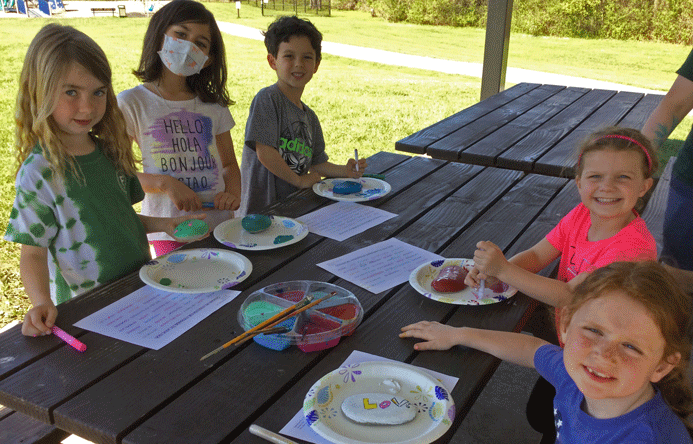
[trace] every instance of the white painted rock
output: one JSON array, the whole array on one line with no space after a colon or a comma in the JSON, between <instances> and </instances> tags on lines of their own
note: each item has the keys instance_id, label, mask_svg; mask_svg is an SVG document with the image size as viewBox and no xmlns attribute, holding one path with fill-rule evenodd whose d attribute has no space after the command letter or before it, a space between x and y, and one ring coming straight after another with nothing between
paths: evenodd
<instances>
[{"instance_id":1,"label":"white painted rock","mask_svg":"<svg viewBox=\"0 0 693 444\"><path fill-rule=\"evenodd\" d=\"M416 408L406 398L383 393L364 393L350 396L344 400L341 407L345 416L354 421L359 423L385 425L394 425L403 424L412 421L416 415Z\"/></svg>"}]
</instances>

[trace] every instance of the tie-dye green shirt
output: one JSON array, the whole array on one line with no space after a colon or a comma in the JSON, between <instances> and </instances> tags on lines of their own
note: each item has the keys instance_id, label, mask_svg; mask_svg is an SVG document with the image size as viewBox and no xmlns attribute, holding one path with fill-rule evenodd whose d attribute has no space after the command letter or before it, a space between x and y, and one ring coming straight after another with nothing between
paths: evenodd
<instances>
[{"instance_id":1,"label":"tie-dye green shirt","mask_svg":"<svg viewBox=\"0 0 693 444\"><path fill-rule=\"evenodd\" d=\"M54 303L58 304L108 281L136 270L150 258L144 227L131 205L143 199L144 193L137 178L116 170L111 161L103 155L100 146L91 154L74 157L84 177L83 185L68 173L64 178L54 172L37 145L22 166L16 180L16 196L10 216L10 222L5 235L5 240L49 249L48 266L50 274L51 297Z\"/></svg>"}]
</instances>

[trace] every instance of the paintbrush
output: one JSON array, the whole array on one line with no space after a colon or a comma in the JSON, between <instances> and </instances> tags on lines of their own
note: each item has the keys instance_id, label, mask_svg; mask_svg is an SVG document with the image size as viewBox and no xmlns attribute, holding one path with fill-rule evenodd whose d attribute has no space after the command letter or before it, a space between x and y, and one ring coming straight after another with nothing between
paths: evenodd
<instances>
[{"instance_id":1,"label":"paintbrush","mask_svg":"<svg viewBox=\"0 0 693 444\"><path fill-rule=\"evenodd\" d=\"M270 329L284 322L290 318L296 316L305 311L317 305L333 296L338 293L334 290L333 292L306 305L288 314L282 318L275 321L267 326L267 329ZM239 345L246 341L250 338L248 336L235 344Z\"/></svg>"},{"instance_id":2,"label":"paintbrush","mask_svg":"<svg viewBox=\"0 0 693 444\"><path fill-rule=\"evenodd\" d=\"M211 352L203 356L200 360L201 361L218 352L242 340L249 335L259 330L266 328L270 328L276 325L275 321L285 318L289 314L297 310L310 304L312 300L312 295L309 295L301 301L295 304L263 322L241 334L235 338L219 347Z\"/></svg>"}]
</instances>

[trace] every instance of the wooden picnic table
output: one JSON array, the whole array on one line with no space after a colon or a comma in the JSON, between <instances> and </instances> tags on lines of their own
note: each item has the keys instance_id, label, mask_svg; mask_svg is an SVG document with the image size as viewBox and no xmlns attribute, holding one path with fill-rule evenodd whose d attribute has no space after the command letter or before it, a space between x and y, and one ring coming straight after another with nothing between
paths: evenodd
<instances>
[{"instance_id":1,"label":"wooden picnic table","mask_svg":"<svg viewBox=\"0 0 693 444\"><path fill-rule=\"evenodd\" d=\"M520 331L537 306L533 300L519 293L505 302L482 306L458 306L427 299L406 283L376 295L336 277L315 264L392 237L446 257L471 258L478 240L492 240L510 255L529 247L543 237L579 200L574 183L568 179L393 153L380 152L370 158L367 172L384 174L393 191L382 198L366 203L398 215L393 218L341 243L312 233L300 242L277 249L262 251L239 251L253 263L252 275L235 287L243 293L160 350L152 350L74 327L73 323L144 286L136 272L61 304L57 324L89 346L83 355L53 336L34 338L22 337L19 326L0 334L0 404L97 443L265 443L247 431L253 422L277 433L302 408L304 397L314 382L337 368L355 349L461 378L451 393L458 414L448 432L436 442L461 443L460 424L500 361L479 351L460 347L444 352L414 352L413 341L398 338L400 327L423 319L507 331ZM365 310L364 319L352 335L343 338L335 348L306 354L294 346L278 353L250 341L237 348L231 347L201 362L199 358L242 331L237 319L238 309L249 294L272 283L295 280L329 281L355 293ZM305 189L266 209L268 214L297 217L334 202ZM211 237L187 246L226 248Z\"/></svg>"},{"instance_id":2,"label":"wooden picnic table","mask_svg":"<svg viewBox=\"0 0 693 444\"><path fill-rule=\"evenodd\" d=\"M604 126L617 125L640 129L664 96L659 94L649 94L530 83L521 83L514 86L396 142L396 150L427 155L434 158L471 164L494 166L528 172L564 177L574 177L575 153L582 140L594 131Z\"/></svg>"}]
</instances>

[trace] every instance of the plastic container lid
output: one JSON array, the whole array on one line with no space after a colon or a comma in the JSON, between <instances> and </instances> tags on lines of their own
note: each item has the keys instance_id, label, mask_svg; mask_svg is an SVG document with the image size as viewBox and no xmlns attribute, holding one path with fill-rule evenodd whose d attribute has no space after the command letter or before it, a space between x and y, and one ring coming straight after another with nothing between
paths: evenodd
<instances>
[{"instance_id":1,"label":"plastic container lid","mask_svg":"<svg viewBox=\"0 0 693 444\"><path fill-rule=\"evenodd\" d=\"M243 303L238 314L238 320L244 330L248 330L302 300L310 294L314 301L335 291L335 295L298 315L278 324L291 329L287 333L254 336L254 341L268 348L282 350L294 344L305 352L322 350L337 345L341 337L352 333L363 318L363 308L354 294L338 286L328 283L316 281L289 281L268 286L251 294Z\"/></svg>"}]
</instances>

